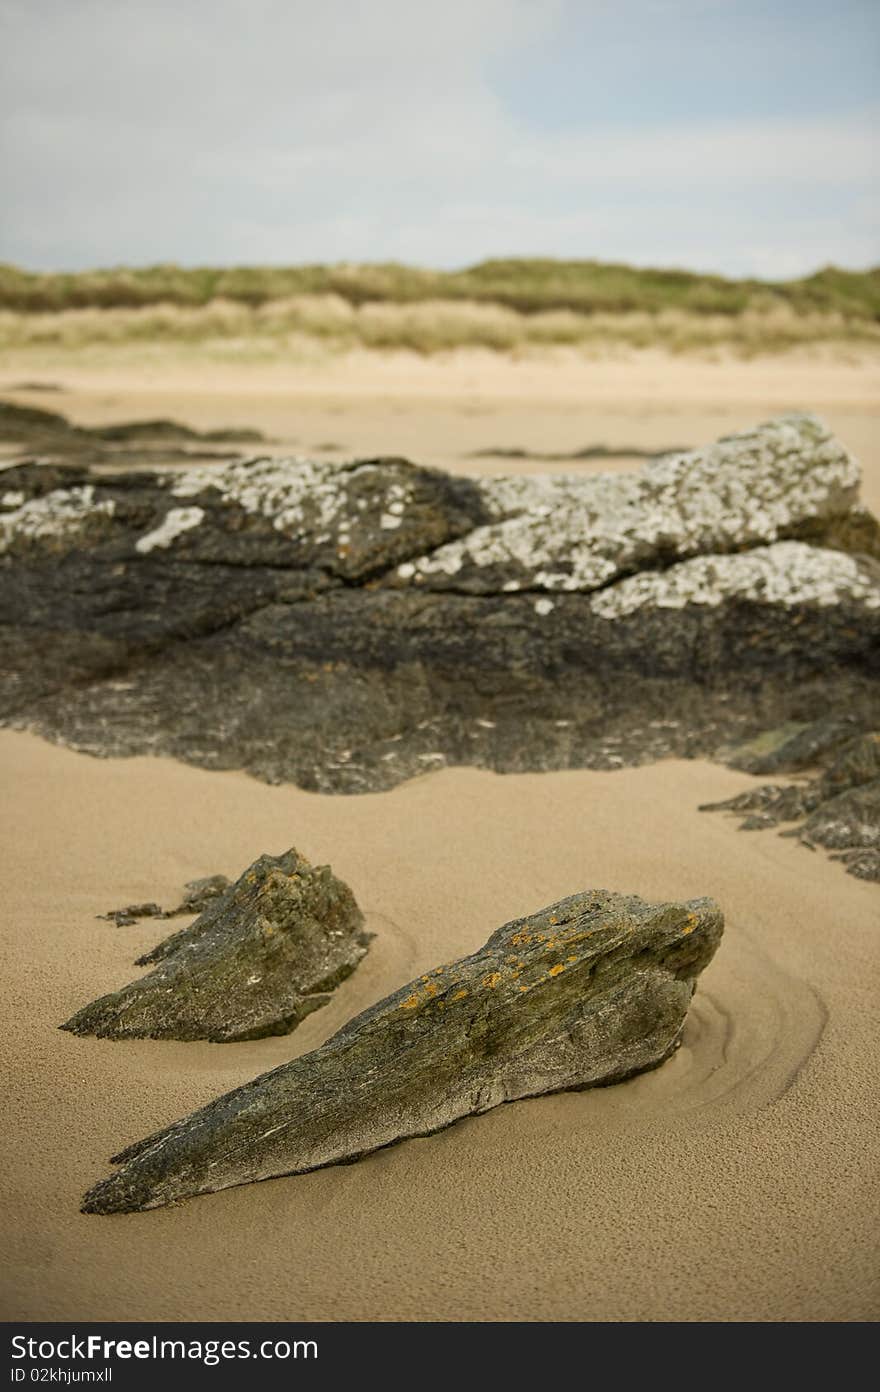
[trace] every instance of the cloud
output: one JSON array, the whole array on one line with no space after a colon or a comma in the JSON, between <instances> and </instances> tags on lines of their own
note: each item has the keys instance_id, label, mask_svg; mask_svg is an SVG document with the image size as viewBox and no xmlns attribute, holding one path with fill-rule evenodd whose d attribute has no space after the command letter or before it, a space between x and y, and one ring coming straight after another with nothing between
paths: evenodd
<instances>
[{"instance_id":1,"label":"cloud","mask_svg":"<svg viewBox=\"0 0 880 1392\"><path fill-rule=\"evenodd\" d=\"M707 120L703 114L661 125L614 111L603 124L551 132L504 98L499 73L566 42L565 0L447 0L443 7L402 0L307 0L24 0L0 2L4 166L6 178L0 257L37 267L155 261L210 262L401 259L446 266L502 254L549 254L659 261L766 274L794 273L831 258L857 265L875 256L877 222L869 194L876 176L876 111ZM578 17L609 12L602 0L582 0ZM693 0L683 8L707 12L719 7Z\"/></svg>"}]
</instances>

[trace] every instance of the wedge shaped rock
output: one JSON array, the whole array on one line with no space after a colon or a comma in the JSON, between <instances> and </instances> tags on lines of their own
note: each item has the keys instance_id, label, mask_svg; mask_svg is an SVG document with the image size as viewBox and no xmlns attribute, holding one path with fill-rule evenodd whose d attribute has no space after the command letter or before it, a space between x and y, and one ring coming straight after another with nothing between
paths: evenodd
<instances>
[{"instance_id":1,"label":"wedge shaped rock","mask_svg":"<svg viewBox=\"0 0 880 1392\"><path fill-rule=\"evenodd\" d=\"M219 1189L349 1161L404 1138L424 1135L504 1102L550 1092L610 1084L661 1064L678 1044L697 976L712 958L721 937L724 917L711 899L655 904L598 889L581 893L498 929L479 952L421 976L351 1021L320 1048L267 1073L114 1157L123 1167L85 1196L84 1212L101 1213L147 1209Z\"/></svg>"},{"instance_id":2,"label":"wedge shaped rock","mask_svg":"<svg viewBox=\"0 0 880 1392\"><path fill-rule=\"evenodd\" d=\"M263 855L219 897L215 897L192 925L167 938L138 962L158 965L147 975L83 1008L61 1027L75 1033L115 1038L198 1039L226 1042L291 1032L306 1015L326 1004L333 989L354 970L366 951L370 936L351 890L325 866L314 867L293 848L281 856Z\"/></svg>"}]
</instances>

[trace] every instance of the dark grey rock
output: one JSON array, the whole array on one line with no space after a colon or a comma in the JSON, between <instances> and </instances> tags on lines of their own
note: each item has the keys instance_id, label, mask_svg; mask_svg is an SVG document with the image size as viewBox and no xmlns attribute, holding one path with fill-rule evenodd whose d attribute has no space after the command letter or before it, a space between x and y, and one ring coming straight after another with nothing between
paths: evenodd
<instances>
[{"instance_id":1,"label":"dark grey rock","mask_svg":"<svg viewBox=\"0 0 880 1392\"><path fill-rule=\"evenodd\" d=\"M465 1116L541 1093L611 1084L661 1064L677 1046L698 975L710 961L721 938L724 918L709 898L661 905L602 890L581 893L498 929L478 953L425 974L355 1018L317 1050L271 1071L114 1157L123 1167L85 1196L83 1211L102 1214L152 1208L223 1188L353 1160L400 1139L432 1133Z\"/></svg>"},{"instance_id":2,"label":"dark grey rock","mask_svg":"<svg viewBox=\"0 0 880 1392\"><path fill-rule=\"evenodd\" d=\"M130 905L97 916L114 922L119 926L128 926L147 917L159 917L166 918L200 913L229 888L230 882L226 876L218 874L188 882L181 902L172 909L164 910L155 902Z\"/></svg>"},{"instance_id":3,"label":"dark grey rock","mask_svg":"<svg viewBox=\"0 0 880 1392\"><path fill-rule=\"evenodd\" d=\"M880 882L880 847L863 848L832 854L830 859L844 862L849 873L856 877L875 882Z\"/></svg>"},{"instance_id":4,"label":"dark grey rock","mask_svg":"<svg viewBox=\"0 0 880 1392\"><path fill-rule=\"evenodd\" d=\"M233 428L201 432L176 421L165 419L125 422L92 428L74 426L63 414L0 399L0 440L18 445L29 454L49 455L58 463L78 459L99 463L106 458L118 462L131 460L135 462L159 454L172 458L231 457L218 455L212 450L201 450L200 445L232 444L251 445L265 442L260 431L249 428ZM18 390L62 390L50 384L20 384Z\"/></svg>"},{"instance_id":5,"label":"dark grey rock","mask_svg":"<svg viewBox=\"0 0 880 1392\"><path fill-rule=\"evenodd\" d=\"M151 902L129 905L119 909L109 911L105 914L98 915L98 918L114 922L118 926L129 926L147 917L164 917L163 912L158 904Z\"/></svg>"},{"instance_id":6,"label":"dark grey rock","mask_svg":"<svg viewBox=\"0 0 880 1392\"><path fill-rule=\"evenodd\" d=\"M74 1033L113 1038L206 1039L222 1043L291 1032L306 1015L326 1004L333 989L353 971L366 952L370 936L363 930L363 917L348 886L334 876L328 866L314 867L293 849L278 857L263 855L224 894L210 896L207 906L193 924L168 938L137 961L142 965L158 964L151 973L81 1009L61 1027Z\"/></svg>"},{"instance_id":7,"label":"dark grey rock","mask_svg":"<svg viewBox=\"0 0 880 1392\"><path fill-rule=\"evenodd\" d=\"M880 779L880 731L868 731L849 741L836 756L821 778L821 796L829 799L839 793Z\"/></svg>"},{"instance_id":8,"label":"dark grey rock","mask_svg":"<svg viewBox=\"0 0 880 1392\"><path fill-rule=\"evenodd\" d=\"M741 830L754 830L775 826L782 822L792 822L807 816L819 803L821 795L817 787L811 783L783 785L763 785L719 802L702 804L698 810L745 812L750 814L740 825Z\"/></svg>"},{"instance_id":9,"label":"dark grey rock","mask_svg":"<svg viewBox=\"0 0 880 1392\"><path fill-rule=\"evenodd\" d=\"M801 839L807 844L840 851L859 849L871 849L880 847L880 778L872 782L852 787L822 802L807 818L800 832Z\"/></svg>"},{"instance_id":10,"label":"dark grey rock","mask_svg":"<svg viewBox=\"0 0 880 1392\"><path fill-rule=\"evenodd\" d=\"M179 905L167 911L163 916L170 917L191 914L200 914L215 900L222 896L230 887L229 878L221 874L217 874L188 882L185 887L185 892Z\"/></svg>"},{"instance_id":11,"label":"dark grey rock","mask_svg":"<svg viewBox=\"0 0 880 1392\"><path fill-rule=\"evenodd\" d=\"M768 775L797 772L814 767L826 761L831 754L858 734L857 721L850 715L845 714L825 717L807 724L791 722L777 729L763 732L758 736L733 748L719 751L717 756L733 768L757 775Z\"/></svg>"},{"instance_id":12,"label":"dark grey rock","mask_svg":"<svg viewBox=\"0 0 880 1392\"><path fill-rule=\"evenodd\" d=\"M700 810L743 812L750 814L740 824L740 830L757 830L776 826L781 822L800 822L797 827L782 834L794 836L811 849L820 846L843 853L833 857L844 862L849 873L865 879L880 879L880 732L870 730L855 737L838 749L834 741L827 742L823 751L830 764L821 775L803 783L759 786L722 802L704 804ZM774 731L751 743L754 750L773 744ZM785 751L786 740L777 743L777 751ZM808 740L807 744L816 752L817 744Z\"/></svg>"},{"instance_id":13,"label":"dark grey rock","mask_svg":"<svg viewBox=\"0 0 880 1392\"><path fill-rule=\"evenodd\" d=\"M34 730L94 754L162 753L210 768L244 768L259 777L328 792L371 792L448 763L507 771L618 766L670 755L708 755L772 727L811 725L841 711L856 730L880 723L880 567L867 555L833 548L826 537L854 508L858 469L844 449L812 418L794 416L627 476L467 480L389 458L350 463L253 459L177 472L24 464L3 470L0 573L0 723Z\"/></svg>"}]
</instances>

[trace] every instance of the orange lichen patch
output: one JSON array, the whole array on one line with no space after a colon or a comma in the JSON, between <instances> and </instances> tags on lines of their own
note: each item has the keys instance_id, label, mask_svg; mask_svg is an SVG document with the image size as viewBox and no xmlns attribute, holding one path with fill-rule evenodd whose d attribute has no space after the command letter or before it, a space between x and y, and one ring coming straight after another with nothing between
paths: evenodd
<instances>
[{"instance_id":1,"label":"orange lichen patch","mask_svg":"<svg viewBox=\"0 0 880 1392\"><path fill-rule=\"evenodd\" d=\"M468 990L461 988L450 997L450 1000L453 1001L459 1000L465 998L468 994Z\"/></svg>"},{"instance_id":2,"label":"orange lichen patch","mask_svg":"<svg viewBox=\"0 0 880 1392\"><path fill-rule=\"evenodd\" d=\"M562 964L557 964L550 968L548 974L552 977L554 977L561 973L565 970L565 966Z\"/></svg>"},{"instance_id":3,"label":"orange lichen patch","mask_svg":"<svg viewBox=\"0 0 880 1392\"><path fill-rule=\"evenodd\" d=\"M551 924L556 925L558 922L558 917L555 915L551 915L549 921Z\"/></svg>"},{"instance_id":4,"label":"orange lichen patch","mask_svg":"<svg viewBox=\"0 0 880 1392\"><path fill-rule=\"evenodd\" d=\"M485 977L481 983L484 986L490 989L494 989L501 980L501 972L493 972Z\"/></svg>"},{"instance_id":5,"label":"orange lichen patch","mask_svg":"<svg viewBox=\"0 0 880 1392\"><path fill-rule=\"evenodd\" d=\"M533 937L528 932L520 931L512 936L511 940L511 944L515 946L531 942Z\"/></svg>"},{"instance_id":6,"label":"orange lichen patch","mask_svg":"<svg viewBox=\"0 0 880 1392\"><path fill-rule=\"evenodd\" d=\"M697 915L691 911L687 916L685 924L682 928L682 934L689 934L693 932L697 925Z\"/></svg>"},{"instance_id":7,"label":"orange lichen patch","mask_svg":"<svg viewBox=\"0 0 880 1392\"><path fill-rule=\"evenodd\" d=\"M578 960L576 954L568 955L567 961L572 964Z\"/></svg>"},{"instance_id":8,"label":"orange lichen patch","mask_svg":"<svg viewBox=\"0 0 880 1392\"><path fill-rule=\"evenodd\" d=\"M413 1009L420 1005L428 1002L439 993L440 987L435 983L424 976L421 980L426 983L422 990L417 989L401 1003L401 1009Z\"/></svg>"}]
</instances>

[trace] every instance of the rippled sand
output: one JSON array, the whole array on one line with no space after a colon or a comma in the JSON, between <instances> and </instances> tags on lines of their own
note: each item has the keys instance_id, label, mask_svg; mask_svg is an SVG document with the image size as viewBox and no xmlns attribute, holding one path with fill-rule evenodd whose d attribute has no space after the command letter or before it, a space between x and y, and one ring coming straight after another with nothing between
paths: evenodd
<instances>
[{"instance_id":1,"label":"rippled sand","mask_svg":"<svg viewBox=\"0 0 880 1392\"><path fill-rule=\"evenodd\" d=\"M731 820L697 812L698 803L732 794L757 780L701 762L668 762L642 769L503 777L475 770L444 770L378 796L330 798L156 760L100 761L9 731L0 735L5 1037L3 1316L36 1319L866 1319L880 1313L875 1217L878 1116L876 1041L880 894L830 861L770 832L740 834ZM82 1217L77 1201L119 1147L298 1052L314 1047L351 1015L429 966L476 948L499 923L591 885L660 898L713 894L727 912L726 938L698 987L681 1050L662 1069L617 1087L517 1103L347 1166L231 1190L165 1210L112 1218ZM162 924L119 929L94 915L130 901L175 902L185 880L219 871L235 876L261 851L278 852L293 844L350 882L378 938L356 974L292 1037L229 1046L77 1039L55 1027L82 1003L131 979L133 958L166 932Z\"/></svg>"}]
</instances>

